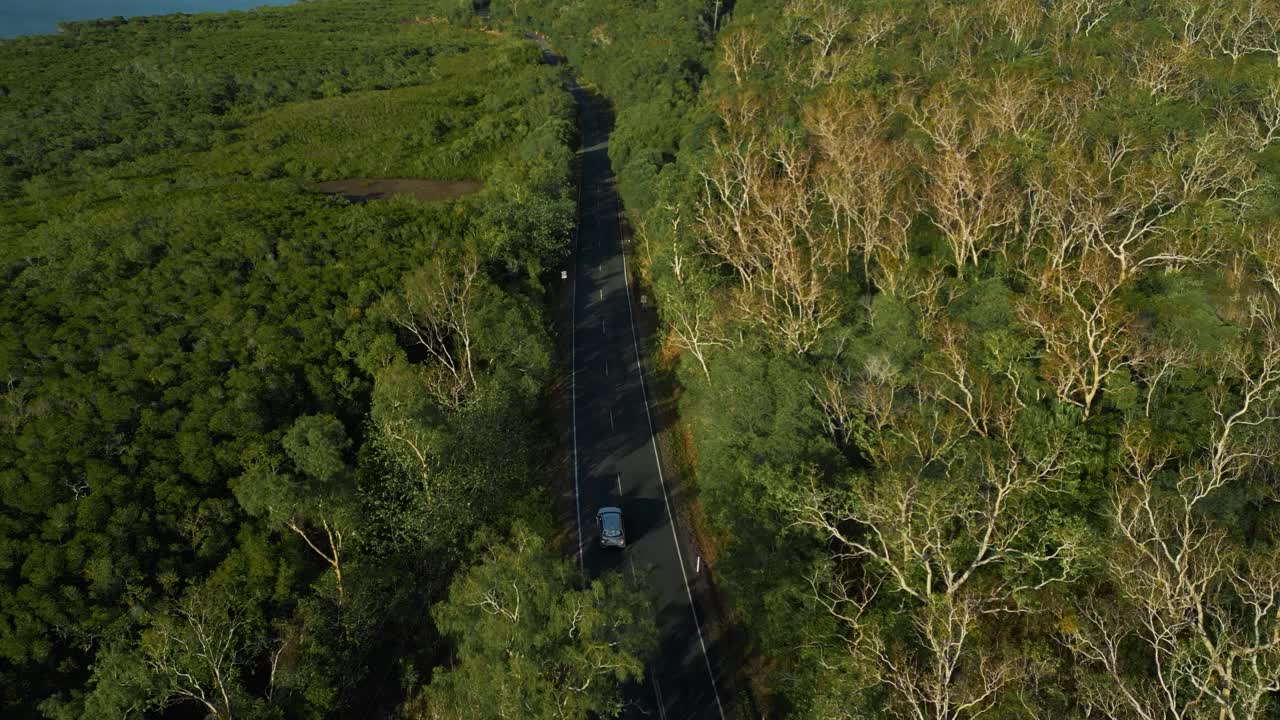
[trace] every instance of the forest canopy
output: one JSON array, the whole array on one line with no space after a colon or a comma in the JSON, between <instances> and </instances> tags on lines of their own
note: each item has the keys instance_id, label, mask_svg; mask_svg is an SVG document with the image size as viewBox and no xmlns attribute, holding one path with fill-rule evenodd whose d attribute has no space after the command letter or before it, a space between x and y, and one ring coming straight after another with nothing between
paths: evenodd
<instances>
[{"instance_id":1,"label":"forest canopy","mask_svg":"<svg viewBox=\"0 0 1280 720\"><path fill-rule=\"evenodd\" d=\"M659 0L655 2L493 0L484 32L470 2L322 2L227 16L184 16L69 27L62 35L0 43L6 95L0 109L0 422L0 690L7 716L128 717L203 709L218 717L325 717L359 711L427 718L617 714L620 684L641 676L652 612L620 576L583 586L557 551L541 494L553 453L544 408L555 356L542 279L564 258L573 218L571 98L520 31L544 32L614 109L610 154L635 240L628 248L663 322L654 356L675 388L679 419L667 435L691 481L716 583L751 651L742 672L763 716L807 718L1262 718L1276 715L1280 680L1280 500L1275 483L1280 395L1280 9L1265 0L996 0ZM480 191L454 200L353 203L314 191L314 183L357 177L479 181ZM183 649L211 641L226 649L214 663ZM582 633L563 633L565 604L581 609ZM530 603L512 612L513 584Z\"/></svg>"},{"instance_id":2,"label":"forest canopy","mask_svg":"<svg viewBox=\"0 0 1280 720\"><path fill-rule=\"evenodd\" d=\"M1217 2L768 0L695 3L510 2L494 2L493 17L541 28L616 102L619 141L610 151L637 240L634 251L665 322L657 357L672 359L681 417L677 435L716 547L716 577L756 651L747 672L763 714L772 717L971 717L1254 718L1274 716L1280 684L1280 580L1275 425L1280 418L1277 161L1280 132L1280 8L1255 0Z\"/></svg>"},{"instance_id":3,"label":"forest canopy","mask_svg":"<svg viewBox=\"0 0 1280 720\"><path fill-rule=\"evenodd\" d=\"M543 283L566 257L575 211L570 183L575 116L560 74L528 40L448 22L447 9L421 2L325 0L231 15L170 16L68 25L61 34L0 42L5 92L0 114L0 590L0 713L7 717L94 718L180 717L303 718L433 712L432 699L464 692L479 648L463 644L460 668L449 674L463 611L446 605L456 572L550 585L545 601L572 596L612 621L634 614L636 628L645 628L646 596L617 582L580 589L547 551L553 531L545 490L553 448L545 410L555 354ZM352 178L468 181L478 192L429 203L406 197L359 203L315 190L315 183ZM568 673L577 654L604 650L633 668L646 645L637 637L614 638L604 629L560 648ZM597 682L576 715L614 707L626 671ZM529 567L475 560L517 541L540 559ZM436 669L452 681L416 705Z\"/></svg>"}]
</instances>

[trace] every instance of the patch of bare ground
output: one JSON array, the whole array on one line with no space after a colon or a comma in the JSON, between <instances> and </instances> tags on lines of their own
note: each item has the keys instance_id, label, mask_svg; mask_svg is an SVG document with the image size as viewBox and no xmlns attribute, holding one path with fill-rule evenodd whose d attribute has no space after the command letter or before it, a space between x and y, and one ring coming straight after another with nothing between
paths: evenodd
<instances>
[{"instance_id":1,"label":"patch of bare ground","mask_svg":"<svg viewBox=\"0 0 1280 720\"><path fill-rule=\"evenodd\" d=\"M386 199L396 195L406 195L422 201L433 201L455 199L479 191L482 187L482 183L474 180L448 181L402 178L377 179L373 178L351 178L340 180L326 181L312 184L311 188L327 194L339 194L353 202L363 202Z\"/></svg>"}]
</instances>

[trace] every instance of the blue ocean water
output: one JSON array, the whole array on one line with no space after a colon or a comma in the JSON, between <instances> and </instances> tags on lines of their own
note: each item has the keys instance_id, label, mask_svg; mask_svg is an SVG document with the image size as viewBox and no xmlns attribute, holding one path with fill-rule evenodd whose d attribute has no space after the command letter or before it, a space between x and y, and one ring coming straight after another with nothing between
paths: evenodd
<instances>
[{"instance_id":1,"label":"blue ocean water","mask_svg":"<svg viewBox=\"0 0 1280 720\"><path fill-rule=\"evenodd\" d=\"M288 5L294 0L0 0L0 38L56 32L56 23L65 20L86 20L106 17L152 15L182 12L211 12L231 10L245 10L264 5Z\"/></svg>"}]
</instances>

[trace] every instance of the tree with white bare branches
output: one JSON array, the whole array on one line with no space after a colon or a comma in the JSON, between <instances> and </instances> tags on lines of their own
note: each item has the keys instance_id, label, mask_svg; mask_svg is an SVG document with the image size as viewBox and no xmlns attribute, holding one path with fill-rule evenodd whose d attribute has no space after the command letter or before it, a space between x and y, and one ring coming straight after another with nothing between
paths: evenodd
<instances>
[{"instance_id":1,"label":"tree with white bare branches","mask_svg":"<svg viewBox=\"0 0 1280 720\"><path fill-rule=\"evenodd\" d=\"M242 600L226 588L211 585L190 590L170 609L156 613L142 639L143 655L156 680L154 700L159 707L182 703L196 704L211 717L221 720L232 720L253 703L245 691L243 674L249 670L254 652L260 642L255 625Z\"/></svg>"},{"instance_id":2,"label":"tree with white bare branches","mask_svg":"<svg viewBox=\"0 0 1280 720\"><path fill-rule=\"evenodd\" d=\"M1280 344L1271 325L1264 329L1260 347L1231 350L1220 367L1203 450L1188 458L1156 438L1146 423L1131 423L1122 435L1121 482L1112 494L1110 510L1117 540L1106 562L1107 580L1118 590L1118 599L1080 601L1068 623L1063 641L1086 666L1097 669L1108 681L1088 684L1083 703L1109 717L1177 718L1260 718L1280 687L1280 567L1273 552L1249 553L1212 519L1211 504L1255 469L1272 462L1277 449L1269 436L1280 415ZM1137 665L1122 647L1131 642L1149 665Z\"/></svg>"},{"instance_id":3,"label":"tree with white bare branches","mask_svg":"<svg viewBox=\"0 0 1280 720\"><path fill-rule=\"evenodd\" d=\"M1079 456L1070 432L1057 425L1030 431L1036 425L1018 396L1021 379L1011 371L994 375L974 362L957 329L942 328L942 350L920 375L906 378L881 359L869 364L861 380L830 375L816 392L837 432L855 422L866 431L857 436L876 465L875 474L832 489L811 478L812 489L799 495L791 508L799 524L816 532L832 550L827 561L811 581L815 599L837 619L850 651L873 669L871 675L893 691L895 715L906 718L962 718L979 716L1009 689L1037 670L987 645L980 627L998 616L1019 614L1024 596L1071 581L1078 575L1076 560L1085 543L1077 529L1041 525L1035 507L1043 499L1068 487ZM893 604L908 618L906 636L883 626L868 609Z\"/></svg>"}]
</instances>

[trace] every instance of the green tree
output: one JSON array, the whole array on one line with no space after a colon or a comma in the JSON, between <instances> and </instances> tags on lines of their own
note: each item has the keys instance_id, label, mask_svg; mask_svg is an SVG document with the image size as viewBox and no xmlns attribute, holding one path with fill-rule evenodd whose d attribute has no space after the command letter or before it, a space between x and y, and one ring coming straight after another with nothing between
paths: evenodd
<instances>
[{"instance_id":1,"label":"green tree","mask_svg":"<svg viewBox=\"0 0 1280 720\"><path fill-rule=\"evenodd\" d=\"M523 501L547 462L544 396L555 358L540 285L543 270L564 255L574 207L569 189L573 100L532 42L441 22L400 22L443 14L436 0L322 0L246 13L136 18L117 24L77 23L64 35L0 40L0 64L24 80L7 82L0 122L0 717L121 717L149 713L146 663L139 645L148 608L216 575L230 575L270 638L246 659L245 685L291 719L389 711L402 694L391 679L402 662L427 672L441 658L439 633L422 609L441 600L475 530ZM483 190L442 202L402 196L359 204L315 191L308 181L359 177L473 181ZM377 306L403 279L416 279L415 310L427 303L422 329L444 340L423 348L377 312ZM442 406L427 391L446 374L460 390L455 406ZM429 350L457 352L455 370L422 361ZM163 713L183 717L199 709L186 703Z\"/></svg>"},{"instance_id":2,"label":"green tree","mask_svg":"<svg viewBox=\"0 0 1280 720\"><path fill-rule=\"evenodd\" d=\"M341 422L331 415L300 416L283 438L282 444L291 459L306 475L325 486L340 481L349 470L344 456L352 445Z\"/></svg>"},{"instance_id":3,"label":"green tree","mask_svg":"<svg viewBox=\"0 0 1280 720\"><path fill-rule=\"evenodd\" d=\"M84 693L73 692L70 698L51 698L40 704L41 713L53 720L92 720L96 718L118 718L122 720L141 720L159 693L156 677L148 666L145 658L132 643L124 639L118 639L104 645L96 655Z\"/></svg>"},{"instance_id":4,"label":"green tree","mask_svg":"<svg viewBox=\"0 0 1280 720\"><path fill-rule=\"evenodd\" d=\"M180 703L199 704L216 720L227 720L254 714L248 711L258 703L244 688L242 675L248 668L261 641L261 629L256 617L241 596L223 584L208 584L190 589L174 606L154 615L143 634L141 646L146 665L153 674L154 689L153 702L159 707Z\"/></svg>"},{"instance_id":5,"label":"green tree","mask_svg":"<svg viewBox=\"0 0 1280 720\"><path fill-rule=\"evenodd\" d=\"M581 588L573 565L543 539L518 524L508 542L489 542L482 561L452 583L449 599L432 610L439 627L457 642L455 667L438 672L422 695L411 706L410 713L417 718L563 718L616 717L621 711L621 684L643 677L645 659L654 648L656 633L651 602L634 584L613 572Z\"/></svg>"},{"instance_id":6,"label":"green tree","mask_svg":"<svg viewBox=\"0 0 1280 720\"><path fill-rule=\"evenodd\" d=\"M240 504L251 513L265 518L272 524L288 529L303 539L307 546L333 570L336 590L340 601L344 593L342 560L344 543L356 525L357 506L352 473L343 456L352 445L341 423L333 416L300 416L285 435L282 444L291 461L302 471L301 475L281 471L278 455L268 450L252 457L250 470L232 483Z\"/></svg>"}]
</instances>

